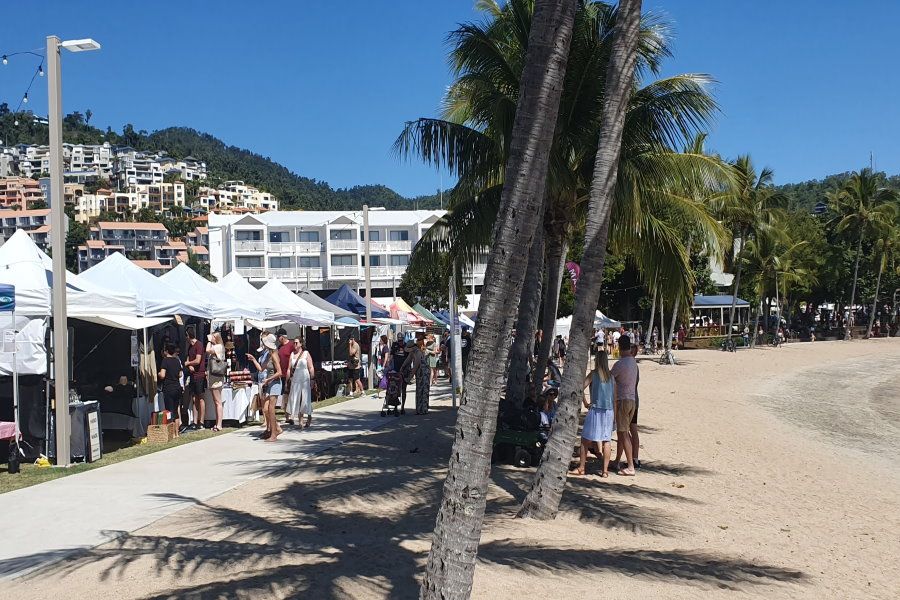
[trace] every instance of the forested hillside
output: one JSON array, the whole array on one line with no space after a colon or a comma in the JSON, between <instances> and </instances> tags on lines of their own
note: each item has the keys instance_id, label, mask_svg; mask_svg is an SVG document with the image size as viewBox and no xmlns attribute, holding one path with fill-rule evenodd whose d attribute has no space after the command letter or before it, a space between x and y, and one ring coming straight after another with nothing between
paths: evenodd
<instances>
[{"instance_id":1,"label":"forested hillside","mask_svg":"<svg viewBox=\"0 0 900 600\"><path fill-rule=\"evenodd\" d=\"M107 141L112 144L130 146L138 150L163 151L177 159L191 156L207 162L211 184L229 180L241 180L273 194L278 198L283 209L329 210L357 210L367 203L372 206L382 206L388 209L439 208L439 198L435 195L409 199L382 185L365 185L342 189L334 189L326 182L298 175L269 158L242 148L227 145L213 135L182 127L173 127L149 133L127 124L119 134L110 128L104 131L90 124L91 111L71 113L64 118L64 140L71 143L99 144ZM48 127L36 122L30 113L12 114L6 105L0 105L0 138L6 144L48 144Z\"/></svg>"},{"instance_id":2,"label":"forested hillside","mask_svg":"<svg viewBox=\"0 0 900 600\"><path fill-rule=\"evenodd\" d=\"M820 180L812 180L778 186L780 190L787 194L791 200L791 208L811 210L819 201L826 202L827 193L837 191L850 176L850 172L830 175ZM900 190L900 175L895 175L886 178L888 187Z\"/></svg>"}]
</instances>

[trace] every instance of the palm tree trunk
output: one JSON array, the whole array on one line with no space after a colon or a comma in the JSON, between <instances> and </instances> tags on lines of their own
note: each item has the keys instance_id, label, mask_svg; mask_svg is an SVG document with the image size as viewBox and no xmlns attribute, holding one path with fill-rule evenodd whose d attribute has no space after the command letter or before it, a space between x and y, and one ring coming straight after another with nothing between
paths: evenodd
<instances>
[{"instance_id":1,"label":"palm tree trunk","mask_svg":"<svg viewBox=\"0 0 900 600\"><path fill-rule=\"evenodd\" d=\"M553 340L554 329L558 306L563 274L565 270L565 263L568 247L568 241L565 232L555 228L548 235L546 264L547 274L547 285L544 295L542 334L542 339L536 359L533 381L533 389L536 397L541 393L543 378L546 371Z\"/></svg>"},{"instance_id":2,"label":"palm tree trunk","mask_svg":"<svg viewBox=\"0 0 900 600\"><path fill-rule=\"evenodd\" d=\"M653 298L651 306L649 325L645 337L645 346L649 348L650 343L652 335L652 331L654 323L657 299L657 292L655 283L654 279L653 294Z\"/></svg>"},{"instance_id":3,"label":"palm tree trunk","mask_svg":"<svg viewBox=\"0 0 900 600\"><path fill-rule=\"evenodd\" d=\"M527 378L532 350L532 333L537 326L537 319L540 308L544 262L544 238L543 227L539 224L529 253L528 264L518 309L518 315L516 323L516 334L511 348L506 391L506 398L512 400L516 406L521 406L526 396Z\"/></svg>"},{"instance_id":4,"label":"palm tree trunk","mask_svg":"<svg viewBox=\"0 0 900 600\"><path fill-rule=\"evenodd\" d=\"M858 272L861 254L863 238L862 232L859 237L855 261L854 276L850 300L848 308L848 318L845 324L845 329L844 340L851 340L851 323L853 322L855 297L858 279Z\"/></svg>"},{"instance_id":5,"label":"palm tree trunk","mask_svg":"<svg viewBox=\"0 0 900 600\"><path fill-rule=\"evenodd\" d=\"M675 365L675 360L672 348L672 338L674 334L675 326L681 298L677 296L674 303L671 321L669 324L668 333L665 344L665 362L670 365Z\"/></svg>"},{"instance_id":6,"label":"palm tree trunk","mask_svg":"<svg viewBox=\"0 0 900 600\"><path fill-rule=\"evenodd\" d=\"M755 347L757 343L757 333L759 328L759 324L760 314L762 311L762 305L764 299L760 298L758 303L755 317L754 322L753 330L751 333L751 348Z\"/></svg>"},{"instance_id":7,"label":"palm tree trunk","mask_svg":"<svg viewBox=\"0 0 900 600\"><path fill-rule=\"evenodd\" d=\"M727 337L730 340L732 336L736 306L736 301L738 296L741 277L743 264L742 256L744 247L746 242L746 237L748 234L745 227L741 234L740 248L736 256L737 265L737 269L734 282L733 295L730 311L729 322Z\"/></svg>"},{"instance_id":8,"label":"palm tree trunk","mask_svg":"<svg viewBox=\"0 0 900 600\"><path fill-rule=\"evenodd\" d=\"M611 42L612 48L606 75L606 93L601 110L601 124L587 214L583 264L587 267L581 274L577 290L569 344L569 358L560 390L560 400L551 435L536 474L533 485L517 516L551 520L558 512L578 425L585 371L588 363L592 327L601 289L614 189L617 177L625 116L635 68L641 8L641 0L620 0Z\"/></svg>"},{"instance_id":9,"label":"palm tree trunk","mask_svg":"<svg viewBox=\"0 0 900 600\"><path fill-rule=\"evenodd\" d=\"M495 227L486 278L491 284L485 286L480 301L479 322L472 348L458 415L454 442L420 593L421 600L464 600L470 597L476 558L483 523L499 397L504 380L503 368L507 364L513 320L508 299L520 297L531 244L543 212L548 165L566 70L576 4L574 0L536 0L506 167L500 209Z\"/></svg>"},{"instance_id":10,"label":"palm tree trunk","mask_svg":"<svg viewBox=\"0 0 900 600\"><path fill-rule=\"evenodd\" d=\"M874 296L868 325L866 335L867 339L871 337L875 316L880 288L880 285L884 268L883 260L879 260L879 268L876 285L876 288Z\"/></svg>"}]
</instances>

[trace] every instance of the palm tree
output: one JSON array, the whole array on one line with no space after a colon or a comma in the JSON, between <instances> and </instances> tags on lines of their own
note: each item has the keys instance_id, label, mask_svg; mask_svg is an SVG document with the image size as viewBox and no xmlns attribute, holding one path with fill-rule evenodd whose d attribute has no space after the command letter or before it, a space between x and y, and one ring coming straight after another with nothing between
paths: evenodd
<instances>
[{"instance_id":1,"label":"palm tree","mask_svg":"<svg viewBox=\"0 0 900 600\"><path fill-rule=\"evenodd\" d=\"M841 189L839 193L832 197L832 208L838 215L835 228L837 232L847 232L856 237L857 242L853 281L849 307L849 317L845 325L844 340L850 340L850 328L854 310L859 268L863 242L866 237L876 237L892 227L896 220L900 195L897 191L881 186L883 178L867 167L858 172L854 172Z\"/></svg>"},{"instance_id":2,"label":"palm tree","mask_svg":"<svg viewBox=\"0 0 900 600\"><path fill-rule=\"evenodd\" d=\"M739 292L742 273L744 252L747 242L762 229L769 227L777 215L778 209L785 205L787 199L785 195L775 190L772 185L774 174L768 167L764 168L757 174L751 158L746 154L737 158L733 164L735 175L734 185L721 196L719 212L725 222L729 224L735 237L739 242L739 247L733 259L736 269L733 285L732 302L729 313L728 339L732 338L736 308L736 303Z\"/></svg>"},{"instance_id":3,"label":"palm tree","mask_svg":"<svg viewBox=\"0 0 900 600\"><path fill-rule=\"evenodd\" d=\"M452 56L459 76L448 92L442 120L422 119L408 123L395 145L398 153L449 167L461 179L451 195L451 212L432 228L414 250L413 261L435 261L435 256L446 251L458 256L457 262L466 265L487 246L496 217L513 108L518 98L517 66L523 61L531 12L528 0L511 0L502 9L486 1L494 20L486 24L464 25L450 37L456 43ZM599 132L599 113L605 88L605 65L609 63L611 32L616 11L601 2L581 2L578 8L569 66L552 153L545 225L544 342L538 363L543 366L549 353L569 235L574 223L583 222ZM694 167L697 161L714 162L707 158L669 152L667 146L688 140L698 128L706 124L717 107L703 86L710 80L706 76L682 75L653 82L630 95L616 194L614 222L624 224L611 235L620 246L643 248L638 265L648 269L658 263L655 249L676 247L678 243L653 215L671 200L641 190L663 187L668 179ZM639 40L638 74L657 71L663 58L669 55L665 27L653 17L645 17ZM511 374L527 368L516 361L510 365ZM533 303L520 301L522 313ZM535 322L522 314L519 323ZM524 290L533 290L539 283L529 283Z\"/></svg>"},{"instance_id":4,"label":"palm tree","mask_svg":"<svg viewBox=\"0 0 900 600\"><path fill-rule=\"evenodd\" d=\"M485 288L481 298L479 320L457 421L456 433L420 595L423 600L464 599L470 597L476 556L485 509L491 454L499 398L512 328L509 299L520 297L527 261L523 248L529 248L542 212L550 156L571 40L575 9L575 0L535 0L535 7L522 74L522 95L516 108L498 217L486 277L493 283Z\"/></svg>"},{"instance_id":5,"label":"palm tree","mask_svg":"<svg viewBox=\"0 0 900 600\"><path fill-rule=\"evenodd\" d=\"M520 517L553 518L557 512L569 463L583 390L583 368L587 363L591 329L602 283L602 269L605 259L616 184L625 123L635 70L640 26L641 0L621 0L613 34L611 58L607 66L607 87L601 113L601 125L587 214L584 261L593 267L582 272L578 286L569 343L571 365L564 374L560 394L561 401L554 424L555 431L548 443L532 487L519 512Z\"/></svg>"},{"instance_id":6,"label":"palm tree","mask_svg":"<svg viewBox=\"0 0 900 600\"><path fill-rule=\"evenodd\" d=\"M891 232L886 236L877 241L875 249L875 255L878 272L875 291L866 334L866 338L871 337L873 327L878 305L878 301L883 272L890 266L893 267L897 252L900 247L900 232L895 226Z\"/></svg>"}]
</instances>

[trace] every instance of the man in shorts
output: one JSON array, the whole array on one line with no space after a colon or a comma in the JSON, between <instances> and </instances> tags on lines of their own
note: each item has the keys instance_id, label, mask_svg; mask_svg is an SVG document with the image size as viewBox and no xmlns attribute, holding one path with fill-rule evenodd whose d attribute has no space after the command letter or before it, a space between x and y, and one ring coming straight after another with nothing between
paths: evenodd
<instances>
[{"instance_id":1,"label":"man in shorts","mask_svg":"<svg viewBox=\"0 0 900 600\"><path fill-rule=\"evenodd\" d=\"M635 385L635 411L630 423L629 430L633 456L633 462L636 469L641 467L639 456L640 445L638 427L638 417L640 401L639 390L639 368L637 378ZM621 460L624 446L618 443L615 464L618 466ZM638 345L632 345L631 350L631 356L636 358L638 351Z\"/></svg>"},{"instance_id":2,"label":"man in shorts","mask_svg":"<svg viewBox=\"0 0 900 600\"><path fill-rule=\"evenodd\" d=\"M206 355L204 345L197 339L195 327L188 327L187 332L188 339L187 360L185 364L190 376L187 384L193 418L193 423L189 429L203 429L205 414L205 396L207 384L206 375ZM181 428L186 431L188 426Z\"/></svg>"},{"instance_id":3,"label":"man in shorts","mask_svg":"<svg viewBox=\"0 0 900 600\"><path fill-rule=\"evenodd\" d=\"M623 446L627 462L627 467L618 469L618 474L624 476L635 476L635 471L632 440L630 433L630 426L636 412L637 396L636 391L639 374L637 362L631 353L631 340L626 334L619 337L619 347L620 357L610 371L615 383L614 412L616 420L617 436L617 445Z\"/></svg>"}]
</instances>

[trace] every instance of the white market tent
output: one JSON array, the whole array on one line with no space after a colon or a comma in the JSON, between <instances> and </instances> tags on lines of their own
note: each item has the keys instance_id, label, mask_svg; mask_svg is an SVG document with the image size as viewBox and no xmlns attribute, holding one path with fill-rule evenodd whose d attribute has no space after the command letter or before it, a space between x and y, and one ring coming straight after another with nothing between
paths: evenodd
<instances>
[{"instance_id":1,"label":"white market tent","mask_svg":"<svg viewBox=\"0 0 900 600\"><path fill-rule=\"evenodd\" d=\"M194 298L196 303L203 303L215 318L224 320L245 319L263 320L266 316L265 310L260 306L259 302L248 302L234 295L205 279L184 263L179 263L175 268L159 277L159 280L182 291L187 291Z\"/></svg>"},{"instance_id":2,"label":"white market tent","mask_svg":"<svg viewBox=\"0 0 900 600\"><path fill-rule=\"evenodd\" d=\"M621 322L611 319L598 310L595 314L593 326L596 329L608 329L621 327ZM570 332L572 321L572 315L557 319L554 330L554 335L561 335L566 338Z\"/></svg>"},{"instance_id":3,"label":"white market tent","mask_svg":"<svg viewBox=\"0 0 900 600\"><path fill-rule=\"evenodd\" d=\"M17 366L19 374L44 374L46 369L45 333L51 311L51 293L53 278L51 259L35 245L32 239L20 229L0 249L0 283L15 285L16 291ZM95 322L119 328L133 329L129 322L137 312L138 301L135 295L112 290L106 287L95 286L68 272L67 277L67 313L69 317ZM13 372L12 355L0 353L0 374L7 375ZM0 327L8 329L12 315L4 315L0 320Z\"/></svg>"},{"instance_id":4,"label":"white market tent","mask_svg":"<svg viewBox=\"0 0 900 600\"><path fill-rule=\"evenodd\" d=\"M215 317L205 303L201 305L189 290L180 289L172 286L134 264L120 253L114 253L99 263L80 274L78 278L103 287L124 290L133 294L138 298L138 314L147 317L171 317L175 315L187 315L210 319Z\"/></svg>"},{"instance_id":5,"label":"white market tent","mask_svg":"<svg viewBox=\"0 0 900 600\"><path fill-rule=\"evenodd\" d=\"M285 308L290 313L285 315L290 320L301 325L330 325L335 323L335 314L317 307L304 300L292 292L280 280L269 280L259 291L267 298Z\"/></svg>"}]
</instances>

